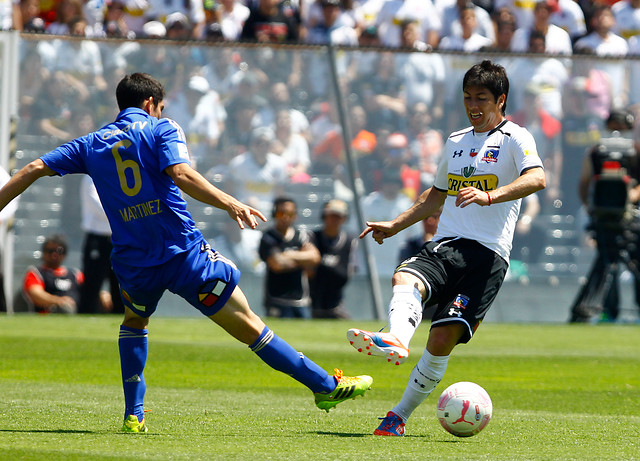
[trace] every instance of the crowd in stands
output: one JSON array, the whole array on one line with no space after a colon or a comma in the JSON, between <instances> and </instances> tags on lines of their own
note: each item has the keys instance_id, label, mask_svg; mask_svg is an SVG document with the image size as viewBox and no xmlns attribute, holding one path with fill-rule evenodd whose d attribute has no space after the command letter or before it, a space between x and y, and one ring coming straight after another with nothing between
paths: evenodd
<instances>
[{"instance_id":1,"label":"crowd in stands","mask_svg":"<svg viewBox=\"0 0 640 461\"><path fill-rule=\"evenodd\" d=\"M20 61L20 133L54 138L58 144L83 135L114 119L113 88L125 73L145 71L160 79L167 90L165 116L176 120L184 129L194 165L209 179L269 214L274 199L292 185L308 183L315 176L332 177L335 196L351 204L353 197L346 164L345 136L355 157L364 219L383 219L394 215L432 183L447 134L468 125L459 96L463 72L485 52L506 67L512 83L507 108L508 117L528 128L534 135L547 169L547 188L539 197L541 212L578 213L577 182L582 156L598 139L611 107L634 108L640 101L640 61L604 60L598 57L640 54L640 0L609 2L478 0L473 4L462 0L319 0L306 2L271 0L85 0L22 0L1 11L2 27L42 33L23 36ZM354 48L336 54L340 88L346 102L346 128L341 122L326 54L315 48L280 47L282 43L350 45ZM198 40L235 42L226 46L200 46ZM245 45L245 41L260 41L266 46ZM108 37L128 40L93 40Z\"/></svg>"},{"instance_id":2,"label":"crowd in stands","mask_svg":"<svg viewBox=\"0 0 640 461\"><path fill-rule=\"evenodd\" d=\"M535 0L528 2L512 0L341 0L161 0L8 0L0 4L0 28L60 35L80 35L92 38L116 37L123 38L164 38L181 40L254 41L269 43L331 44L349 46L367 45L424 50L439 49L471 52L486 49L519 52L528 52L530 36L537 33L545 36L545 53L565 55L584 52L610 56L621 56L640 53L636 37L640 31L640 0Z\"/></svg>"}]
</instances>

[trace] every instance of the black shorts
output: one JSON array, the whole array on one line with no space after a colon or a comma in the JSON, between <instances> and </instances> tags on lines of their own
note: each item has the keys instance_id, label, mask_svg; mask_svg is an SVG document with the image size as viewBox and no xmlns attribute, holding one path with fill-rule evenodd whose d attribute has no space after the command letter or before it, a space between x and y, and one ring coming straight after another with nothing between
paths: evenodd
<instances>
[{"instance_id":1,"label":"black shorts","mask_svg":"<svg viewBox=\"0 0 640 461\"><path fill-rule=\"evenodd\" d=\"M457 238L426 242L418 254L404 261L396 268L396 272L407 272L417 277L425 284L427 291L425 306L437 305L432 320L431 328L454 322L463 322L467 328L459 343L467 343L483 319L496 296L504 280L509 264L494 251L473 240Z\"/></svg>"}]
</instances>

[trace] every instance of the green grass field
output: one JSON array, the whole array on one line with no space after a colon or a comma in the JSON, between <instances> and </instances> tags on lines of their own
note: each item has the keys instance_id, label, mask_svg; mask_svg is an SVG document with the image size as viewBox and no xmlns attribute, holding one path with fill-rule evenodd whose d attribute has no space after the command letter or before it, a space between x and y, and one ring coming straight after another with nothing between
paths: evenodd
<instances>
[{"instance_id":1,"label":"green grass field","mask_svg":"<svg viewBox=\"0 0 640 461\"><path fill-rule=\"evenodd\" d=\"M0 325L0 460L130 460L287 459L356 460L415 459L621 460L640 459L640 327L631 325L522 325L484 324L471 342L454 350L444 381L410 419L404 439L371 436L379 420L400 398L410 371L420 355L427 336L427 325L421 326L413 341L413 355L400 367L356 353L344 339L348 327L373 328L381 326L370 322L270 321L273 330L328 370L341 366L346 374L371 374L375 384L366 397L345 402L327 414L314 406L311 393L297 382L268 368L242 344L237 343L207 319L154 318L150 325L150 353L145 375L148 385L146 403L149 434L119 434L123 408L117 347L119 317L1 316ZM435 417L435 405L440 392L449 384L464 380L478 382L493 398L493 420L480 435L461 440L443 431Z\"/></svg>"}]
</instances>

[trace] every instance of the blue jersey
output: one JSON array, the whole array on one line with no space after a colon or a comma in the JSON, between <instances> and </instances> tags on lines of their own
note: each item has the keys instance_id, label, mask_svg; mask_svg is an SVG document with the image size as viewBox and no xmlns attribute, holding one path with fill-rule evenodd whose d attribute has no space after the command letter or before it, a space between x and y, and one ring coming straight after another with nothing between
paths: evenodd
<instances>
[{"instance_id":1,"label":"blue jersey","mask_svg":"<svg viewBox=\"0 0 640 461\"><path fill-rule=\"evenodd\" d=\"M180 163L190 163L184 133L177 123L169 119L158 119L137 108L128 108L119 113L115 121L95 132L67 143L41 157L45 164L59 174L82 173L91 175L111 227L113 247L112 259L116 262L138 267L147 267L162 264L177 254L187 251L202 241L202 235L195 225L180 190L164 171L169 166Z\"/></svg>"}]
</instances>

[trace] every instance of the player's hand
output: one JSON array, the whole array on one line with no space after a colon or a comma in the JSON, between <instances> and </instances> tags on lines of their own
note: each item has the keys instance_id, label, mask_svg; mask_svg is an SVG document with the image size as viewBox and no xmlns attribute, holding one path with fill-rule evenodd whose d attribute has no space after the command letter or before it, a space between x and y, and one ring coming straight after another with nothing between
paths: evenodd
<instances>
[{"instance_id":1,"label":"player's hand","mask_svg":"<svg viewBox=\"0 0 640 461\"><path fill-rule=\"evenodd\" d=\"M489 197L486 191L481 190L474 187L465 187L460 190L457 195L455 204L457 207L464 208L469 205L475 203L482 206L486 206L490 205Z\"/></svg>"},{"instance_id":2,"label":"player's hand","mask_svg":"<svg viewBox=\"0 0 640 461\"><path fill-rule=\"evenodd\" d=\"M367 226L358 238L363 239L367 234L371 233L373 238L378 244L382 244L385 239L390 237L396 234L396 231L394 230L391 222L366 222Z\"/></svg>"},{"instance_id":3,"label":"player's hand","mask_svg":"<svg viewBox=\"0 0 640 461\"><path fill-rule=\"evenodd\" d=\"M267 220L263 213L258 210L257 209L239 202L228 210L229 216L237 222L240 229L244 229L246 223L251 229L255 229L259 225L256 217L260 219L265 223Z\"/></svg>"}]
</instances>

